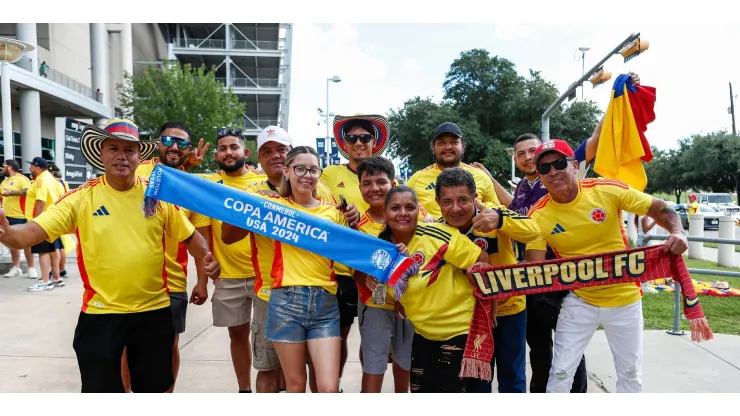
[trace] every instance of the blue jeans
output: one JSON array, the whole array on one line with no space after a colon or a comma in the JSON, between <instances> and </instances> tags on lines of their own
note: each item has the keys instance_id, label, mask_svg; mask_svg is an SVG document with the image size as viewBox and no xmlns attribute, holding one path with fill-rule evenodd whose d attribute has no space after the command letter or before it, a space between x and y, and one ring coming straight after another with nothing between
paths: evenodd
<instances>
[{"instance_id":1,"label":"blue jeans","mask_svg":"<svg viewBox=\"0 0 740 416\"><path fill-rule=\"evenodd\" d=\"M526 309L519 313L512 315L496 317L498 325L494 330L494 354L491 366L497 365L498 393L526 393L526 331L527 317ZM472 378L467 380L466 393L492 393L492 382Z\"/></svg>"},{"instance_id":2,"label":"blue jeans","mask_svg":"<svg viewBox=\"0 0 740 416\"><path fill-rule=\"evenodd\" d=\"M321 287L292 286L273 289L269 300L265 330L265 337L269 340L275 342L300 343L312 339L335 337L340 337L339 316L339 310L336 296Z\"/></svg>"}]
</instances>

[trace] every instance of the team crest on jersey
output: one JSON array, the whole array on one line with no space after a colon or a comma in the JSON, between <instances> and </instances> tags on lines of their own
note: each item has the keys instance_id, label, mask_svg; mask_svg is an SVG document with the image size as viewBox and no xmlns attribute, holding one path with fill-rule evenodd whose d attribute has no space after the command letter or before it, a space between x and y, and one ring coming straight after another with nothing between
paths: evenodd
<instances>
[{"instance_id":1,"label":"team crest on jersey","mask_svg":"<svg viewBox=\"0 0 740 416\"><path fill-rule=\"evenodd\" d=\"M606 213L604 209L600 208L594 208L590 213L590 219L595 223L603 223L606 219Z\"/></svg>"},{"instance_id":2,"label":"team crest on jersey","mask_svg":"<svg viewBox=\"0 0 740 416\"><path fill-rule=\"evenodd\" d=\"M482 249L482 250L487 252L488 247L488 243L486 239L481 237L478 237L473 240L473 241L476 245Z\"/></svg>"},{"instance_id":3,"label":"team crest on jersey","mask_svg":"<svg viewBox=\"0 0 740 416\"><path fill-rule=\"evenodd\" d=\"M423 253L419 251L417 251L410 256L418 266L422 266L423 265L425 261L425 257Z\"/></svg>"}]
</instances>

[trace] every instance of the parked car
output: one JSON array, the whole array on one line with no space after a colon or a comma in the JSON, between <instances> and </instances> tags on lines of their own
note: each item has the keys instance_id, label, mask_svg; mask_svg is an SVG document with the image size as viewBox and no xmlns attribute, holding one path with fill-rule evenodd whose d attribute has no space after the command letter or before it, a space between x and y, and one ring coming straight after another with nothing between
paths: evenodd
<instances>
[{"instance_id":1,"label":"parked car","mask_svg":"<svg viewBox=\"0 0 740 416\"><path fill-rule=\"evenodd\" d=\"M715 209L723 215L732 217L737 220L740 216L740 207L736 204L729 193L697 193L697 201L698 203L707 205Z\"/></svg>"},{"instance_id":2,"label":"parked car","mask_svg":"<svg viewBox=\"0 0 740 416\"><path fill-rule=\"evenodd\" d=\"M704 229L719 229L719 218L725 214L708 205L700 204L699 209L700 213L704 216ZM689 229L689 223L687 209L687 204L676 204L673 208L678 212L684 229Z\"/></svg>"}]
</instances>

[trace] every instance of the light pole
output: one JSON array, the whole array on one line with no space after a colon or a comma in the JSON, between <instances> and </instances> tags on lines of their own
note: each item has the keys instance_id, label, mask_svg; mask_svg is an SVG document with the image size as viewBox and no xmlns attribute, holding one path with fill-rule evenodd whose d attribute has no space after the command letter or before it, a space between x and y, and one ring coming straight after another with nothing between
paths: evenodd
<instances>
[{"instance_id":1,"label":"light pole","mask_svg":"<svg viewBox=\"0 0 740 416\"><path fill-rule=\"evenodd\" d=\"M581 51L582 71L582 76L585 75L585 53L591 49L588 47L579 47L580 52ZM583 86L581 87L582 93L582 101L584 98L584 88Z\"/></svg>"},{"instance_id":2,"label":"light pole","mask_svg":"<svg viewBox=\"0 0 740 416\"><path fill-rule=\"evenodd\" d=\"M338 83L341 82L341 78L337 75L332 76L334 77L327 78L326 83L326 126L327 130L326 135L325 149L326 153L326 163L325 167L330 166L331 159L330 120L331 115L329 111L329 88L330 82Z\"/></svg>"},{"instance_id":3,"label":"light pole","mask_svg":"<svg viewBox=\"0 0 740 416\"><path fill-rule=\"evenodd\" d=\"M29 52L35 49L33 45L13 39L5 38L0 38L0 89L2 109L3 132L4 148L4 157L6 160L14 158L14 147L12 123L11 89L10 84L10 72L9 65L20 60L25 52ZM33 67L29 70L33 73L37 69Z\"/></svg>"},{"instance_id":4,"label":"light pole","mask_svg":"<svg viewBox=\"0 0 740 416\"><path fill-rule=\"evenodd\" d=\"M513 148L506 148L507 154L510 156L511 160L511 182L514 183L515 181L515 164L514 153L515 149Z\"/></svg>"}]
</instances>

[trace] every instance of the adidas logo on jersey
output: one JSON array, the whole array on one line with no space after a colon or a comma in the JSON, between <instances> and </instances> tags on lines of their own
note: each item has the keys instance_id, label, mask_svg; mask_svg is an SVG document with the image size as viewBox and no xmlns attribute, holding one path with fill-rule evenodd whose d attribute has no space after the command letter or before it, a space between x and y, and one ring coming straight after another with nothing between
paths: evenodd
<instances>
[{"instance_id":1,"label":"adidas logo on jersey","mask_svg":"<svg viewBox=\"0 0 740 416\"><path fill-rule=\"evenodd\" d=\"M566 231L558 222L551 233L553 235L562 233Z\"/></svg>"},{"instance_id":2,"label":"adidas logo on jersey","mask_svg":"<svg viewBox=\"0 0 740 416\"><path fill-rule=\"evenodd\" d=\"M105 206L101 206L98 210L93 213L93 216L108 216L110 215Z\"/></svg>"},{"instance_id":3,"label":"adidas logo on jersey","mask_svg":"<svg viewBox=\"0 0 740 416\"><path fill-rule=\"evenodd\" d=\"M345 188L345 186L343 182L341 182L336 186L339 188Z\"/></svg>"},{"instance_id":4,"label":"adidas logo on jersey","mask_svg":"<svg viewBox=\"0 0 740 416\"><path fill-rule=\"evenodd\" d=\"M424 189L429 190L431 190L436 188L436 184L435 183L431 183Z\"/></svg>"}]
</instances>

